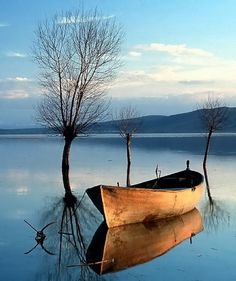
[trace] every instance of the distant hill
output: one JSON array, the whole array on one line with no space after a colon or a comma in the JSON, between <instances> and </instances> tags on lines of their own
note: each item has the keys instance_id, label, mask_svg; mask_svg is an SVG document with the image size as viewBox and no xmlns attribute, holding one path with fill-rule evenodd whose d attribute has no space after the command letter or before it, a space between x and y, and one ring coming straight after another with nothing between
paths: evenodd
<instances>
[{"instance_id":1,"label":"distant hill","mask_svg":"<svg viewBox=\"0 0 236 281\"><path fill-rule=\"evenodd\" d=\"M22 129L0 129L0 135L17 134L17 135L26 134L30 135L31 134L48 134L52 133L52 131L46 128L26 128Z\"/></svg>"},{"instance_id":2,"label":"distant hill","mask_svg":"<svg viewBox=\"0 0 236 281\"><path fill-rule=\"evenodd\" d=\"M137 132L142 133L200 133L204 131L202 127L201 122L199 117L200 115L198 110L191 112L167 116L163 115L153 115L143 116L133 120L140 124L139 128ZM90 131L90 133L118 133L117 125L117 121L107 121L105 122L101 122L94 126ZM49 129L41 128L30 128L28 129L0 129L0 134L48 134L52 133ZM229 112L229 117L224 127L220 132L236 132L236 107L232 108L228 108Z\"/></svg>"},{"instance_id":3,"label":"distant hill","mask_svg":"<svg viewBox=\"0 0 236 281\"><path fill-rule=\"evenodd\" d=\"M143 133L200 133L204 131L204 129L202 126L200 118L200 112L197 110L191 112L173 115L168 116L160 115L154 115L144 116L137 119L140 124L138 132ZM93 132L101 133L105 133L118 132L117 125L117 121L109 121L100 123L93 128ZM220 132L236 132L236 108L228 108L229 112L229 116L226 123L224 127ZM136 122L138 121L134 120Z\"/></svg>"}]
</instances>

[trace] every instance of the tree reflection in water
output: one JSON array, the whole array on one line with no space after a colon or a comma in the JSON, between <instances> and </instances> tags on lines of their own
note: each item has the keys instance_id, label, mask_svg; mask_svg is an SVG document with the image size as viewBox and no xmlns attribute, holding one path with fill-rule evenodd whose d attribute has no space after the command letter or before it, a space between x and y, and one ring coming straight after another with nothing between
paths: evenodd
<instances>
[{"instance_id":1,"label":"tree reflection in water","mask_svg":"<svg viewBox=\"0 0 236 281\"><path fill-rule=\"evenodd\" d=\"M24 254L28 254L32 252L39 244L43 250L48 254L51 255L55 255L55 254L51 252L44 246L44 242L46 239L46 234L44 232L45 229L51 225L55 223L53 222L49 223L40 230L38 230L34 227L28 222L25 220L24 220L26 224L28 224L30 228L34 230L36 233L35 239L36 243L31 249L24 253Z\"/></svg>"},{"instance_id":2,"label":"tree reflection in water","mask_svg":"<svg viewBox=\"0 0 236 281\"><path fill-rule=\"evenodd\" d=\"M93 271L90 268L86 263L86 247L89 241L90 232L93 233L92 225L97 224L98 217L92 213L92 212L82 200L75 201L72 197L66 195L63 199L61 198L55 202L42 214L41 223L45 224L49 221L56 221L55 226L47 230L47 244L53 251L57 255L56 258L48 255L48 256L44 258L42 268L35 279L36 280L61 280L65 281L76 280L104 280L104 278L98 275Z\"/></svg>"},{"instance_id":3,"label":"tree reflection in water","mask_svg":"<svg viewBox=\"0 0 236 281\"><path fill-rule=\"evenodd\" d=\"M219 228L229 224L230 220L230 216L229 213L223 203L214 199L213 199L209 183L208 173L206 167L204 167L204 174L205 178L207 195L208 199L205 203L203 210L204 222L205 227L210 231L217 231Z\"/></svg>"}]
</instances>

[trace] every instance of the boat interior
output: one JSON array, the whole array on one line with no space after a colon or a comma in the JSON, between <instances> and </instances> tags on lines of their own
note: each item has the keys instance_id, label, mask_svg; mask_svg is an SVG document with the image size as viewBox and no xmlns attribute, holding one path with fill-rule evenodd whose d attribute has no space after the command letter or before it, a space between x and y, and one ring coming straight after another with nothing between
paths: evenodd
<instances>
[{"instance_id":1,"label":"boat interior","mask_svg":"<svg viewBox=\"0 0 236 281\"><path fill-rule=\"evenodd\" d=\"M193 188L202 183L203 181L203 176L199 173L198 172L187 169L180 172L158 178L145 182L133 185L130 187L137 188L147 188L154 189L152 188L159 189L174 189L172 190L180 189Z\"/></svg>"}]
</instances>

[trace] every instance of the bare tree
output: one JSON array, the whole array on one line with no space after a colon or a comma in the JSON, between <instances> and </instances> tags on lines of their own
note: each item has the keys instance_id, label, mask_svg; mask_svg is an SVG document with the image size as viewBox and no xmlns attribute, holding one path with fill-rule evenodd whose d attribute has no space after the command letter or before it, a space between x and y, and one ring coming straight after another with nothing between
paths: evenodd
<instances>
[{"instance_id":1,"label":"bare tree","mask_svg":"<svg viewBox=\"0 0 236 281\"><path fill-rule=\"evenodd\" d=\"M38 107L39 119L42 124L63 135L65 140L62 161L62 169L63 181L66 193L71 194L71 190L69 178L69 157L71 145L76 136L85 132L96 122L100 120L106 109L106 104L104 99L105 89L115 76L117 70L119 66L119 56L123 34L120 27L116 22L114 18L102 17L96 10L88 13L78 11L74 13L70 12L64 13L44 22L39 24L36 33L36 39L33 45L33 56L35 60L39 65L41 69L41 83L45 90L43 101Z\"/></svg>"},{"instance_id":2,"label":"bare tree","mask_svg":"<svg viewBox=\"0 0 236 281\"><path fill-rule=\"evenodd\" d=\"M200 105L198 107L202 124L204 128L207 132L208 133L203 163L203 167L206 167L206 164L210 145L210 141L213 133L218 130L222 129L226 122L228 117L228 108L227 108L222 100L218 98L214 98L210 96L208 96L206 100Z\"/></svg>"},{"instance_id":3,"label":"bare tree","mask_svg":"<svg viewBox=\"0 0 236 281\"><path fill-rule=\"evenodd\" d=\"M117 124L119 131L120 135L124 138L126 142L127 162L127 168L126 185L130 187L130 179L131 159L131 146L132 138L134 134L137 130L140 125L140 123L139 118L138 120L139 115L136 109L131 106L127 106L120 109L119 113L117 115L116 119L119 119L117 120Z\"/></svg>"}]
</instances>

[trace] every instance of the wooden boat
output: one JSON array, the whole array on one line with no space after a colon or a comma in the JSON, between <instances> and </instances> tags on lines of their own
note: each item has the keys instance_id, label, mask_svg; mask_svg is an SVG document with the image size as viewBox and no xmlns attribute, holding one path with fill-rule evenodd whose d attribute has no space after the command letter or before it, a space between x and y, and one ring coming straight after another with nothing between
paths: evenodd
<instances>
[{"instance_id":1,"label":"wooden boat","mask_svg":"<svg viewBox=\"0 0 236 281\"><path fill-rule=\"evenodd\" d=\"M140 264L144 263L164 254L183 241L189 238L191 243L194 236L203 230L203 225L201 216L198 210L194 209L184 215L156 221L153 223L142 224L144 223L130 224L112 228L107 228L105 224L101 225L96 232L87 250L86 257L86 261L95 272L99 274L103 274L117 271Z\"/></svg>"},{"instance_id":2,"label":"wooden boat","mask_svg":"<svg viewBox=\"0 0 236 281\"><path fill-rule=\"evenodd\" d=\"M141 222L151 221L163 218L181 215L195 208L201 197L203 190L203 175L195 171L188 169L182 171L128 187L123 187L100 185L87 189L87 193L94 204L104 217L108 227L112 227L127 224Z\"/></svg>"}]
</instances>

